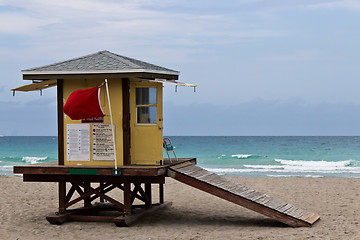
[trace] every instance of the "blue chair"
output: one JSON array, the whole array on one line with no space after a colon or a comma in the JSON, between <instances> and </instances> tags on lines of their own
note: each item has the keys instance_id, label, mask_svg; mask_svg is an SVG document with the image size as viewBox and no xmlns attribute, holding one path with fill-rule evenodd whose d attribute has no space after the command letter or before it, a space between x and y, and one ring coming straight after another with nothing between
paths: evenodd
<instances>
[{"instance_id":1,"label":"blue chair","mask_svg":"<svg viewBox=\"0 0 360 240\"><path fill-rule=\"evenodd\" d=\"M166 151L167 154L170 161L171 162L173 161L171 160L169 152L173 152L175 160L177 160L177 158L176 154L174 150L174 148L170 139L168 138L164 138L163 141L163 146Z\"/></svg>"}]
</instances>

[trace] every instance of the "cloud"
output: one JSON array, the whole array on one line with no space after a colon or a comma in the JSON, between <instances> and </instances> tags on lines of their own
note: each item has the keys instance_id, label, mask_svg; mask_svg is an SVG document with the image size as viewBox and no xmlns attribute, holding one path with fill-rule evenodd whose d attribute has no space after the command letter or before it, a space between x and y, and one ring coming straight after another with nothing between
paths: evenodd
<instances>
[{"instance_id":1,"label":"cloud","mask_svg":"<svg viewBox=\"0 0 360 240\"><path fill-rule=\"evenodd\" d=\"M39 33L39 28L44 25L45 25L43 21L30 16L26 16L20 13L0 13L0 34L4 34L26 35ZM48 19L46 24L48 24Z\"/></svg>"},{"instance_id":2,"label":"cloud","mask_svg":"<svg viewBox=\"0 0 360 240\"><path fill-rule=\"evenodd\" d=\"M273 1L257 0L229 1L225 4L218 1L175 1L147 0L123 1L109 0L105 1L85 0L74 1L18 0L0 0L0 48L2 77L1 84L7 89L22 85L20 70L56 62L106 49L117 53L181 71L181 81L200 84L196 95L183 92L181 96L172 98L175 102L190 105L194 102L211 103L215 104L239 103L260 97L269 100L297 97L312 102L330 101L335 102L359 102L357 88L359 75L356 66L357 32L355 15L351 20L345 18L338 21L335 14L316 15L324 9L338 9L357 7L356 1L313 0ZM38 97L39 93L17 94L16 101L26 102ZM9 90L0 96L0 102L12 98ZM348 31L347 35L334 33L342 30Z\"/></svg>"},{"instance_id":3,"label":"cloud","mask_svg":"<svg viewBox=\"0 0 360 240\"><path fill-rule=\"evenodd\" d=\"M360 9L360 2L355 0L333 0L329 1L325 1L323 2L310 4L308 7L312 9L344 9L352 11L359 11Z\"/></svg>"},{"instance_id":4,"label":"cloud","mask_svg":"<svg viewBox=\"0 0 360 240\"><path fill-rule=\"evenodd\" d=\"M141 51L147 48L171 48L181 54L186 47L189 54L206 45L232 43L247 39L280 36L287 33L281 30L260 28L251 29L246 20L242 16L209 10L209 8L191 8L191 3L184 3L160 1L98 1L90 0L72 1L68 0L60 1L46 1L42 0L30 1L14 0L16 1L3 1L3 5L14 6L14 8L6 8L0 15L0 32L4 34L12 34L25 36L29 37L22 43L27 46L25 55L41 55L51 52L56 56L63 57L70 52L76 52L81 54L96 46L100 49L131 48L132 52L137 49ZM243 4L248 4L246 0Z\"/></svg>"}]
</instances>

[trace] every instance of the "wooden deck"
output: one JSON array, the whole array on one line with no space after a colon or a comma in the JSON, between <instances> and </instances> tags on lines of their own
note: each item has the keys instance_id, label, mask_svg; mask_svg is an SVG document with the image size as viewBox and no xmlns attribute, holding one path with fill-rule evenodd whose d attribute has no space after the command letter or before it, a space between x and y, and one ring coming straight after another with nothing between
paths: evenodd
<instances>
[{"instance_id":1,"label":"wooden deck","mask_svg":"<svg viewBox=\"0 0 360 240\"><path fill-rule=\"evenodd\" d=\"M172 160L164 159L164 165L154 166L142 165L120 166L120 174L115 176L113 173L113 167L107 166L102 167L98 166L70 166L60 165L56 162L18 166L14 166L14 173L23 174L23 181L42 182L56 182L63 181L68 182L80 180L91 182L103 182L107 181L121 183L125 181L125 180L135 182L142 182L145 180L148 182L164 183L167 170L168 167L185 162L190 162L196 164L196 158L180 158L176 160Z\"/></svg>"},{"instance_id":2,"label":"wooden deck","mask_svg":"<svg viewBox=\"0 0 360 240\"><path fill-rule=\"evenodd\" d=\"M164 165L158 166L120 166L120 175L114 175L112 167L74 166L65 166L52 163L18 166L14 166L14 173L23 174L23 181L48 182L59 182L59 211L54 215L47 216L47 220L53 224L61 224L68 221L112 221L118 226L128 226L144 215L172 204L164 202L164 189L165 177L171 177L181 182L267 216L293 227L309 227L319 219L319 215L297 207L283 201L249 188L197 166L195 158L183 158L176 160L164 160ZM122 202L107 195L111 190L122 190L124 195ZM152 185L159 185L159 203L152 203ZM105 211L103 210L118 211L117 215L113 217L97 215L97 211ZM84 201L84 208L69 209L76 203ZM140 200L144 205L133 205L135 199ZM71 188L67 191L66 183L71 184ZM99 183L93 187L92 183ZM95 204L94 200L101 200Z\"/></svg>"},{"instance_id":3,"label":"wooden deck","mask_svg":"<svg viewBox=\"0 0 360 240\"><path fill-rule=\"evenodd\" d=\"M118 226L129 226L140 218L153 212L167 207L172 204L164 202L164 185L167 169L168 167L187 162L191 164L196 164L196 158L182 158L177 160L164 160L164 165L158 166L133 165L129 166L120 166L118 172L114 174L113 167L85 166L68 166L60 165L56 162L51 163L17 166L14 167L14 173L23 174L23 181L38 182L58 182L59 194L59 207L57 212L46 217L51 224L62 224L69 221L109 221L114 223ZM159 186L159 191L158 203L153 203L152 186ZM123 193L123 198L115 198L108 194L113 191L119 191ZM74 208L78 202L83 202L83 207ZM136 198L142 204L133 204Z\"/></svg>"},{"instance_id":4,"label":"wooden deck","mask_svg":"<svg viewBox=\"0 0 360 240\"><path fill-rule=\"evenodd\" d=\"M65 175L69 176L74 175L84 175L113 176L113 166L71 166L59 165L58 162L48 162L48 163L14 166L14 173L28 175ZM175 160L164 159L164 164L156 166L152 165L140 165L118 166L121 172L120 176L159 176L166 175L167 168L174 165L185 162L190 162L196 164L196 158L179 158Z\"/></svg>"},{"instance_id":5,"label":"wooden deck","mask_svg":"<svg viewBox=\"0 0 360 240\"><path fill-rule=\"evenodd\" d=\"M189 162L184 163L169 167L167 175L181 182L219 197L257 212L284 223L293 227L309 227L317 221L320 217L319 215L297 207L283 201L249 188L240 184L230 181L227 179L214 173L208 171Z\"/></svg>"}]
</instances>

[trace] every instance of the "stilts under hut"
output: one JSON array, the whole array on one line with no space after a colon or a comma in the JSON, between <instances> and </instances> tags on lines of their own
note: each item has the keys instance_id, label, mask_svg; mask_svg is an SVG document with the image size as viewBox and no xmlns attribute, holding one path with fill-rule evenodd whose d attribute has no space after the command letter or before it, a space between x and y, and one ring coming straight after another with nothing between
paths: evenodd
<instances>
[{"instance_id":1,"label":"stilts under hut","mask_svg":"<svg viewBox=\"0 0 360 240\"><path fill-rule=\"evenodd\" d=\"M260 213L294 227L310 226L319 219L318 215L230 181L223 177L196 166L196 158L163 159L163 131L162 94L163 84L196 87L195 85L178 82L179 72L105 51L48 65L21 71L24 80L32 80L31 84L16 88L11 91L41 91L46 88L57 86L58 140L58 162L32 165L14 166L14 173L23 174L23 181L42 182L58 182L59 207L56 213L45 218L52 224L61 224L68 221L106 221L113 222L118 226L128 226L143 216L171 205L164 201L164 186L166 177L171 177L186 184ZM154 203L153 187L157 187L159 195ZM113 191L123 191L122 197L115 199Z\"/></svg>"}]
</instances>

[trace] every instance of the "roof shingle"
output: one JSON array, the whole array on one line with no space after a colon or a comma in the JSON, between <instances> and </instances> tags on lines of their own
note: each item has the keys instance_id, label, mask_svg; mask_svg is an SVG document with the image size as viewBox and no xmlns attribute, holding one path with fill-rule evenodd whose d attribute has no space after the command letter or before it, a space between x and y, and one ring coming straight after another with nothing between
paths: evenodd
<instances>
[{"instance_id":1,"label":"roof shingle","mask_svg":"<svg viewBox=\"0 0 360 240\"><path fill-rule=\"evenodd\" d=\"M172 72L178 75L177 71L155 65L135 59L122 56L105 50L96 53L52 64L23 70L24 71L34 71L38 72L45 71L66 71L70 72L75 71L92 71L97 70L101 71L112 70L128 70L141 69L155 71L161 71Z\"/></svg>"}]
</instances>

